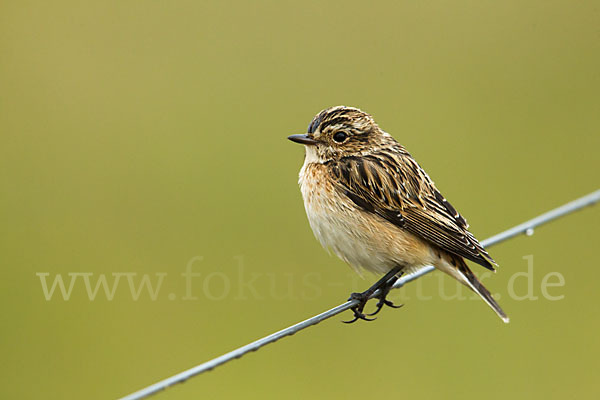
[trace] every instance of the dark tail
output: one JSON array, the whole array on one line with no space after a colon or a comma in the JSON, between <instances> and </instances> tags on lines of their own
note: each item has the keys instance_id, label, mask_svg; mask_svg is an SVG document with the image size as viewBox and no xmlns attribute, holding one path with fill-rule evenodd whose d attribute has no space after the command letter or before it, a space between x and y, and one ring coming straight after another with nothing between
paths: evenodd
<instances>
[{"instance_id":1,"label":"dark tail","mask_svg":"<svg viewBox=\"0 0 600 400\"><path fill-rule=\"evenodd\" d=\"M509 323L509 319L497 302L493 298L491 294L483 285L472 272L468 267L462 257L459 263L458 261L458 270L464 278L466 282L462 282L469 287L481 297L496 313L505 323Z\"/></svg>"}]
</instances>

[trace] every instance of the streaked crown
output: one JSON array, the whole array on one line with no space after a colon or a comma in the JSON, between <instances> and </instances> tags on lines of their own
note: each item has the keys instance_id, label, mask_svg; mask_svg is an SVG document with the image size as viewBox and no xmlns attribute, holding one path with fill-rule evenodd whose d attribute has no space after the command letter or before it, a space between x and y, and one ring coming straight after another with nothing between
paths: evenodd
<instances>
[{"instance_id":1,"label":"streaked crown","mask_svg":"<svg viewBox=\"0 0 600 400\"><path fill-rule=\"evenodd\" d=\"M339 159L343 157L369 154L387 145L393 144L397 145L396 141L379 127L371 115L357 108L342 106L337 106L322 110L312 120L308 128L307 137L315 141L315 144L308 146L307 151L315 151L320 162L325 162L332 159Z\"/></svg>"}]
</instances>

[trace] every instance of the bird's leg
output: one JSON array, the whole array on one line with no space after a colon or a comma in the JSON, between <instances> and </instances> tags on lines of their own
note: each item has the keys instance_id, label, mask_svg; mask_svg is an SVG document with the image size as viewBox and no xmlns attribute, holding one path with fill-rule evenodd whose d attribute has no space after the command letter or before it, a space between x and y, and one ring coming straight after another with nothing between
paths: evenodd
<instances>
[{"instance_id":1,"label":"bird's leg","mask_svg":"<svg viewBox=\"0 0 600 400\"><path fill-rule=\"evenodd\" d=\"M391 270L383 277L365 291L360 293L352 293L348 300L359 300L359 303L351 308L354 313L354 319L349 321L342 321L345 323L352 323L360 319L367 321L371 321L376 318L368 318L363 312L364 307L373 294L380 288L380 294L376 295L379 300L377 304L377 310L373 313L367 315L374 315L378 313L384 305L387 305L394 308L398 308L402 306L397 306L385 298L394 284L399 278L399 273L402 268L400 267L396 267Z\"/></svg>"},{"instance_id":2,"label":"bird's leg","mask_svg":"<svg viewBox=\"0 0 600 400\"><path fill-rule=\"evenodd\" d=\"M396 282L402 275L402 273L399 273L388 280L386 284L380 288L380 293L375 297L379 300L376 306L376 310L372 313L366 315L371 316L375 315L383 308L384 304L392 308L400 308L404 305L395 305L391 300L387 300L387 296L392 288Z\"/></svg>"}]
</instances>

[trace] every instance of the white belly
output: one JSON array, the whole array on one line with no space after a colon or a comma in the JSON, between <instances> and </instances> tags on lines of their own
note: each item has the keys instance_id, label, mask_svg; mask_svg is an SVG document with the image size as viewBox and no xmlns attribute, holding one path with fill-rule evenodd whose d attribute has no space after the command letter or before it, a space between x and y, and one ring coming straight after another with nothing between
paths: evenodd
<instances>
[{"instance_id":1,"label":"white belly","mask_svg":"<svg viewBox=\"0 0 600 400\"><path fill-rule=\"evenodd\" d=\"M411 234L395 226L377 215L360 210L348 197L341 195L326 178L324 165L313 163L305 164L300 173L300 184L306 211L311 228L323 247L331 249L335 254L354 268L358 270L362 268L378 273L385 273L396 266L404 266L409 273L434 261L429 246Z\"/></svg>"}]
</instances>

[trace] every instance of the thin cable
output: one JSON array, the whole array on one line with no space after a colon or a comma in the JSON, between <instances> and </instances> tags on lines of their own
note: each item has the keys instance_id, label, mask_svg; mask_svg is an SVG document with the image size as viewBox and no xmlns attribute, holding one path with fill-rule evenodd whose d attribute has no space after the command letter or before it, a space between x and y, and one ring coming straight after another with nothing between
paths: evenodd
<instances>
[{"instance_id":1,"label":"thin cable","mask_svg":"<svg viewBox=\"0 0 600 400\"><path fill-rule=\"evenodd\" d=\"M358 303L358 300L351 300L306 320L255 341L216 358L199 365L156 383L122 398L121 400L137 400L145 398L178 383L181 383L192 377L213 369L234 359L240 358L248 352L255 351L286 336L292 335L299 331L323 321L351 308ZM481 242L484 247L489 247L523 233L532 234L533 229L565 215L594 204L600 201L600 190L591 193L498 234ZM434 270L431 265L412 274L404 276L397 281L393 288L398 288ZM375 292L372 297L376 296L378 292Z\"/></svg>"},{"instance_id":2,"label":"thin cable","mask_svg":"<svg viewBox=\"0 0 600 400\"><path fill-rule=\"evenodd\" d=\"M490 247L520 234L525 233L531 236L535 228L551 221L578 210L595 204L600 201L600 190L598 190L554 209L514 227L504 231L482 241L481 244L484 248ZM411 274L404 276L396 282L393 288L400 288L405 284L418 278L434 270L434 266L429 266Z\"/></svg>"}]
</instances>

